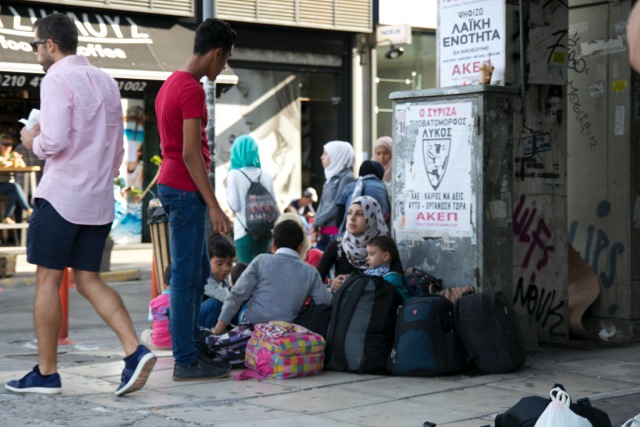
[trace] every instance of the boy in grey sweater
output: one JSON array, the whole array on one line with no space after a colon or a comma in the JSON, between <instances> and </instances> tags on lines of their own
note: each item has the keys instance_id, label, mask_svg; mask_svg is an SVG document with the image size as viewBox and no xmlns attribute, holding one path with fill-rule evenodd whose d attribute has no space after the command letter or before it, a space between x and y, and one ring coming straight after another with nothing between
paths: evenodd
<instances>
[{"instance_id":1,"label":"boy in grey sweater","mask_svg":"<svg viewBox=\"0 0 640 427\"><path fill-rule=\"evenodd\" d=\"M245 320L253 324L264 323L274 320L292 322L302 308L307 296L310 295L316 304L331 304L332 296L328 289L323 284L317 269L299 259L298 250L304 239L303 231L297 223L291 220L285 220L276 226L274 232L274 244L277 250L274 254L261 254L252 261L224 300L224 304L213 333L217 335L224 333L233 316L238 312L246 300L245 308L241 321Z\"/></svg>"}]
</instances>

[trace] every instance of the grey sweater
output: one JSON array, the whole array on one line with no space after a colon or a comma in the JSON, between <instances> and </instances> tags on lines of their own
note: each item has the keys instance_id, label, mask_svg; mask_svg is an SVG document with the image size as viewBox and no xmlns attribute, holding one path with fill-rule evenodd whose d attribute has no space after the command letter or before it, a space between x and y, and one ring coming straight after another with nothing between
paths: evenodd
<instances>
[{"instance_id":1,"label":"grey sweater","mask_svg":"<svg viewBox=\"0 0 640 427\"><path fill-rule=\"evenodd\" d=\"M254 259L240 277L225 299L219 319L228 324L241 307L244 301L248 300L247 317L248 321L255 324L278 320L292 322L302 308L307 296L310 295L316 304L331 304L332 295L324 285L317 270L310 265L300 260L298 253L292 249L282 248L277 250L276 254L261 254Z\"/></svg>"},{"instance_id":2,"label":"grey sweater","mask_svg":"<svg viewBox=\"0 0 640 427\"><path fill-rule=\"evenodd\" d=\"M330 226L339 226L342 220L337 218L338 209L337 204L338 199L342 191L346 185L354 181L355 179L351 170L347 168L345 168L329 180L325 182L319 204L313 224L314 229Z\"/></svg>"}]
</instances>

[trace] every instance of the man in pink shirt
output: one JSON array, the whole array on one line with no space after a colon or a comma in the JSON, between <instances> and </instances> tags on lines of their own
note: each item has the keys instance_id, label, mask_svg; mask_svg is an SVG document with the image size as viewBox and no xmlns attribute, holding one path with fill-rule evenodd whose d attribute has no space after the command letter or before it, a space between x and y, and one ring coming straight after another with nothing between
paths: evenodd
<instances>
[{"instance_id":1,"label":"man in pink shirt","mask_svg":"<svg viewBox=\"0 0 640 427\"><path fill-rule=\"evenodd\" d=\"M210 274L210 264L206 249L205 220L208 215L214 231L226 234L232 229L230 222L219 205L209 180L210 157L206 135L207 113L204 90L199 82L205 76L212 82L225 67L236 39L236 34L227 23L216 19L206 19L196 30L193 52L183 67L173 73L165 82L157 95L155 106L163 158L158 184L158 194L162 204L168 215L171 234L170 330L172 337L172 349L175 362L173 377L175 381L224 378L229 374L229 366L200 357L198 345L199 330L198 319L205 285Z\"/></svg>"},{"instance_id":2,"label":"man in pink shirt","mask_svg":"<svg viewBox=\"0 0 640 427\"><path fill-rule=\"evenodd\" d=\"M114 80L98 68L91 66L86 58L77 56L78 34L75 25L67 15L56 13L35 21L35 41L31 43L39 63L47 74L41 82L41 106L40 125L30 130L21 130L21 142L46 162L43 176L35 192L35 204L28 231L27 261L37 265L34 319L38 348L38 365L22 379L10 381L4 386L13 392L56 394L61 393L61 381L57 369L57 341L62 319L59 291L65 267L73 267L78 292L90 301L98 313L113 330L121 341L126 356L120 384L114 393L119 396L142 388L156 361L156 356L139 343L129 315L119 295L102 281L98 273L103 251L114 217L113 182L123 158L123 120L118 86Z\"/></svg>"}]
</instances>

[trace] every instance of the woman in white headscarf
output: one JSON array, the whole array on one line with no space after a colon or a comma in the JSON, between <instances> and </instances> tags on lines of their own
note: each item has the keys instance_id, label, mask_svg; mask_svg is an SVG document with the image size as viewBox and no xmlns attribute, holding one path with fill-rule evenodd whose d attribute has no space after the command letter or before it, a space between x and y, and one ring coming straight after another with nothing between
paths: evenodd
<instances>
[{"instance_id":1,"label":"woman in white headscarf","mask_svg":"<svg viewBox=\"0 0 640 427\"><path fill-rule=\"evenodd\" d=\"M314 221L312 225L312 237L315 241L317 249L324 250L327 245L337 237L341 218L337 218L338 210L336 202L344 187L355 180L351 169L353 165L355 156L353 148L350 143L343 141L330 141L324 145L324 149L321 159L326 179Z\"/></svg>"},{"instance_id":2,"label":"woman in white headscarf","mask_svg":"<svg viewBox=\"0 0 640 427\"><path fill-rule=\"evenodd\" d=\"M336 291L349 274L355 270L364 270L368 268L366 246L371 239L380 235L389 235L388 230L378 202L374 198L367 196L360 196L353 200L348 210L346 229L342 236L327 246L317 267L319 273L324 280L333 268L336 276L331 282L331 290ZM391 263L391 271L403 274L401 262L398 258Z\"/></svg>"},{"instance_id":3,"label":"woman in white headscarf","mask_svg":"<svg viewBox=\"0 0 640 427\"><path fill-rule=\"evenodd\" d=\"M374 148L374 153L373 160L377 161L383 165L384 169L384 176L382 180L387 183L390 183L392 176L392 138L388 136L382 136L375 141Z\"/></svg>"}]
</instances>

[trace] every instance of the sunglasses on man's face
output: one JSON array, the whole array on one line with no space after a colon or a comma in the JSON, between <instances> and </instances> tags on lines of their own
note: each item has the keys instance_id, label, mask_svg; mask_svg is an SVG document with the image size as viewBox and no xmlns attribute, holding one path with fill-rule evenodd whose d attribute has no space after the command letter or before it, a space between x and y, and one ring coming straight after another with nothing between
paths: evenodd
<instances>
[{"instance_id":1,"label":"sunglasses on man's face","mask_svg":"<svg viewBox=\"0 0 640 427\"><path fill-rule=\"evenodd\" d=\"M8 142L4 142L0 143L0 145L4 146L5 147L12 146L12 143Z\"/></svg>"},{"instance_id":2,"label":"sunglasses on man's face","mask_svg":"<svg viewBox=\"0 0 640 427\"><path fill-rule=\"evenodd\" d=\"M39 45L43 45L49 40L53 41L52 42L57 44L58 42L58 41L51 39L44 39L42 40L38 40L30 43L31 46L34 52L36 52L38 51L38 47Z\"/></svg>"}]
</instances>

